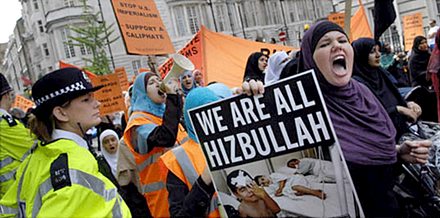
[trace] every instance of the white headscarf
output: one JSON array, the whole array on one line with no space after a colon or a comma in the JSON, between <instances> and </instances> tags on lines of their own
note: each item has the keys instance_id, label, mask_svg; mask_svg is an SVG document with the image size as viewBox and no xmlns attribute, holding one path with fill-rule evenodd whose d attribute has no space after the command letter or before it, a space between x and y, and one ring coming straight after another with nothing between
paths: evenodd
<instances>
[{"instance_id":1,"label":"white headscarf","mask_svg":"<svg viewBox=\"0 0 440 218\"><path fill-rule=\"evenodd\" d=\"M108 130L103 131L99 137L100 143L100 149L102 153L102 154L109 165L111 169L113 175L117 178L117 164L119 152L119 144L118 144L117 150L116 153L112 154L111 154L104 148L103 143L104 138L108 136L112 136L116 137L117 142L119 143L119 139L119 138L116 132L110 129L106 129Z\"/></svg>"},{"instance_id":2,"label":"white headscarf","mask_svg":"<svg viewBox=\"0 0 440 218\"><path fill-rule=\"evenodd\" d=\"M287 53L284 51L278 51L271 55L268 60L268 64L266 70L265 79L264 84L267 85L271 84L279 80L280 75L284 67L288 62L287 60L283 63L282 63L285 59L289 57Z\"/></svg>"}]
</instances>

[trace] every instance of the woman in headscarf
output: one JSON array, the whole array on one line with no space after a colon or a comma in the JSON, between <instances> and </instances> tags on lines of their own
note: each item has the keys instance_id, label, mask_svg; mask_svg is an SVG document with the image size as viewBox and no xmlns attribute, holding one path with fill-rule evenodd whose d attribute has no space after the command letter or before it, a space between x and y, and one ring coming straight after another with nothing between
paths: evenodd
<instances>
[{"instance_id":1,"label":"woman in headscarf","mask_svg":"<svg viewBox=\"0 0 440 218\"><path fill-rule=\"evenodd\" d=\"M439 77L440 63L440 30L436 33L434 49L433 49L428 65L428 74L430 75L431 79L437 98L437 106L438 122L440 122L440 81Z\"/></svg>"},{"instance_id":2,"label":"woman in headscarf","mask_svg":"<svg viewBox=\"0 0 440 218\"><path fill-rule=\"evenodd\" d=\"M102 173L108 178L115 184L117 184L117 171L119 148L119 138L116 132L112 130L108 129L103 131L99 137L100 143L100 150L102 155L97 157L100 171Z\"/></svg>"},{"instance_id":3,"label":"woman in headscarf","mask_svg":"<svg viewBox=\"0 0 440 218\"><path fill-rule=\"evenodd\" d=\"M202 72L198 69L195 69L193 72L193 77L196 84L196 87L202 87L206 86L204 84L204 80Z\"/></svg>"},{"instance_id":4,"label":"woman in headscarf","mask_svg":"<svg viewBox=\"0 0 440 218\"><path fill-rule=\"evenodd\" d=\"M264 71L267 65L267 63L268 57L262 53L260 52L256 52L251 54L248 58L246 65L244 74L243 81L248 81L252 79L264 82Z\"/></svg>"},{"instance_id":5,"label":"woman in headscarf","mask_svg":"<svg viewBox=\"0 0 440 218\"><path fill-rule=\"evenodd\" d=\"M173 79L166 85L166 93L159 92L160 79L156 74L150 73L142 73L137 76L133 85L133 91L131 101L131 113L127 127L124 133L124 141L134 155L136 164L140 174L140 181L143 193L153 217L169 217L167 193L165 186L165 178L161 176L160 167L158 164L158 158L170 148L176 145L180 145L187 135L183 127L179 124L179 120L182 115L182 99L178 92L179 85L177 79Z\"/></svg>"},{"instance_id":6,"label":"woman in headscarf","mask_svg":"<svg viewBox=\"0 0 440 218\"><path fill-rule=\"evenodd\" d=\"M426 163L430 141L406 142L396 147L395 138L396 131L391 120L379 101L368 88L356 81L350 79L353 71L353 61L354 57L353 50L344 31L337 25L328 21L321 21L314 25L305 33L301 47L299 65L300 72L313 68L317 74L319 84L337 136L346 161L363 209L367 217L388 216L396 216L398 207L393 191L394 178L393 169L398 156L404 160L416 163Z\"/></svg>"},{"instance_id":7,"label":"woman in headscarf","mask_svg":"<svg viewBox=\"0 0 440 218\"><path fill-rule=\"evenodd\" d=\"M179 77L181 84L182 90L185 97L188 93L188 92L195 88L196 88L196 86L193 75L191 71L186 71Z\"/></svg>"},{"instance_id":8,"label":"woman in headscarf","mask_svg":"<svg viewBox=\"0 0 440 218\"><path fill-rule=\"evenodd\" d=\"M422 36L417 36L414 40L413 44L412 51L409 62L410 73L411 77L411 83L413 87L420 85L420 86L425 87L429 87L431 84L430 78L427 77L427 68L430 56L429 50L426 38Z\"/></svg>"},{"instance_id":9,"label":"woman in headscarf","mask_svg":"<svg viewBox=\"0 0 440 218\"><path fill-rule=\"evenodd\" d=\"M355 57L354 65L353 78L367 86L379 100L389 115L397 131L396 138L396 143L402 134L408 131L408 126L407 122L415 122L422 112L420 106L413 102L406 103L404 99L401 96L398 90L391 81L392 76L390 73L380 66L380 59L381 55L379 51L379 45L371 38L359 38L352 43Z\"/></svg>"},{"instance_id":10,"label":"woman in headscarf","mask_svg":"<svg viewBox=\"0 0 440 218\"><path fill-rule=\"evenodd\" d=\"M389 217L396 216L398 207L393 191L393 169L398 157L405 161L413 163L426 163L428 156L428 149L431 145L431 141L406 141L400 145L396 145L395 140L396 131L391 120L379 101L368 88L351 78L353 70L353 61L354 57L353 50L345 33L341 27L329 21L320 21L313 25L304 35L299 56L299 73L311 69L316 72L321 91L346 162L352 179L366 217ZM243 84L244 92L256 94L264 92L254 81L249 81L249 84Z\"/></svg>"},{"instance_id":11,"label":"woman in headscarf","mask_svg":"<svg viewBox=\"0 0 440 218\"><path fill-rule=\"evenodd\" d=\"M265 75L264 83L267 85L275 82L279 80L281 72L286 65L290 59L288 54L284 51L278 51L269 57L268 62L268 63Z\"/></svg>"}]
</instances>

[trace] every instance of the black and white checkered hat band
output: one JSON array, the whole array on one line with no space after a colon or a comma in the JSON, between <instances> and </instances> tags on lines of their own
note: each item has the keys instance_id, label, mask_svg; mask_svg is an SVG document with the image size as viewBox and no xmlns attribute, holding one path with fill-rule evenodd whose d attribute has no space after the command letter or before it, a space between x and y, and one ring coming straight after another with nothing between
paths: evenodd
<instances>
[{"instance_id":1,"label":"black and white checkered hat band","mask_svg":"<svg viewBox=\"0 0 440 218\"><path fill-rule=\"evenodd\" d=\"M77 82L73 84L72 84L69 86L68 86L44 96L36 100L35 101L36 106L40 106L42 104L47 101L63 94L65 94L76 91L85 90L87 89L83 83L84 82Z\"/></svg>"}]
</instances>

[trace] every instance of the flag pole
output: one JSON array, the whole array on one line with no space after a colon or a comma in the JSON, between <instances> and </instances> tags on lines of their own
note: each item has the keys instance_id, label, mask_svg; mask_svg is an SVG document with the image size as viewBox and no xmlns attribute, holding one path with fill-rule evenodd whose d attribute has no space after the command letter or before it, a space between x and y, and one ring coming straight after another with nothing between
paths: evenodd
<instances>
[{"instance_id":1,"label":"flag pole","mask_svg":"<svg viewBox=\"0 0 440 218\"><path fill-rule=\"evenodd\" d=\"M344 26L344 30L348 36L348 38L351 38L351 33L350 29L351 21L351 14L352 4L352 0L346 0L345 3L345 9Z\"/></svg>"}]
</instances>

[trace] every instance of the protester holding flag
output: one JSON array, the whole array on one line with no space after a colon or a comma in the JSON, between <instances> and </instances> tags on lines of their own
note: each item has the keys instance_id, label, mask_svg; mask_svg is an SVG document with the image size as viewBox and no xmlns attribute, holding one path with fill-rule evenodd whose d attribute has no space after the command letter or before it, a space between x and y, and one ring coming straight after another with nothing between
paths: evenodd
<instances>
[{"instance_id":1,"label":"protester holding flag","mask_svg":"<svg viewBox=\"0 0 440 218\"><path fill-rule=\"evenodd\" d=\"M431 77L432 82L437 98L437 106L438 122L440 122L440 79L439 75L440 67L440 30L438 30L435 37L435 45L433 50L429 61L427 70L429 75L427 75Z\"/></svg>"},{"instance_id":2,"label":"protester holding flag","mask_svg":"<svg viewBox=\"0 0 440 218\"><path fill-rule=\"evenodd\" d=\"M262 53L260 52L253 52L248 58L246 65L244 74L243 81L248 81L252 79L264 82L264 70L266 69L268 57Z\"/></svg>"},{"instance_id":3,"label":"protester holding flag","mask_svg":"<svg viewBox=\"0 0 440 218\"><path fill-rule=\"evenodd\" d=\"M396 130L396 143L402 135L402 134L409 131L407 122L415 122L422 113L420 106L413 102L407 102L403 99L398 90L392 81L393 77L389 72L380 66L380 57L379 46L373 38L360 38L352 42L355 56L353 78L367 86L379 100L387 112L393 123Z\"/></svg>"},{"instance_id":4,"label":"protester holding flag","mask_svg":"<svg viewBox=\"0 0 440 218\"><path fill-rule=\"evenodd\" d=\"M131 101L131 113L127 127L124 134L124 141L130 149L134 156L140 175L141 188L153 217L169 217L168 204L168 194L165 186L166 178L162 175L160 166L158 164L159 157L173 146L182 144L187 139L187 135L183 127L179 124L179 120L182 114L182 99L178 92L179 85L177 79L170 80L170 84L165 84L166 90L166 94L159 91L161 80L156 74L150 72L146 73L144 72L137 76L133 85L133 91Z\"/></svg>"},{"instance_id":5,"label":"protester holding flag","mask_svg":"<svg viewBox=\"0 0 440 218\"><path fill-rule=\"evenodd\" d=\"M431 82L427 75L427 68L430 56L430 55L426 38L422 36L418 36L414 38L411 54L409 61L409 65L411 78L411 83L413 87L414 87L419 85L426 88L430 86Z\"/></svg>"},{"instance_id":6,"label":"protester holding flag","mask_svg":"<svg viewBox=\"0 0 440 218\"><path fill-rule=\"evenodd\" d=\"M4 195L15 180L15 172L21 163L30 152L31 147L35 143L30 134L30 131L19 120L15 119L9 112L9 111L15 100L15 94L4 75L0 73L0 198Z\"/></svg>"},{"instance_id":7,"label":"protester holding flag","mask_svg":"<svg viewBox=\"0 0 440 218\"><path fill-rule=\"evenodd\" d=\"M98 165L94 157L88 149L87 142L83 139L86 130L96 125L101 121L99 115L99 102L94 98L92 93L101 87L93 87L85 73L75 68L64 68L47 74L36 82L32 89L32 96L37 106L33 112L34 116L30 121L31 131L42 141L39 145L26 159L19 167L16 175L17 179L6 194L0 201L0 208L3 215L14 215L20 217L57 217L61 216L70 217L131 217L129 209L118 193L113 183L98 171Z\"/></svg>"}]
</instances>

